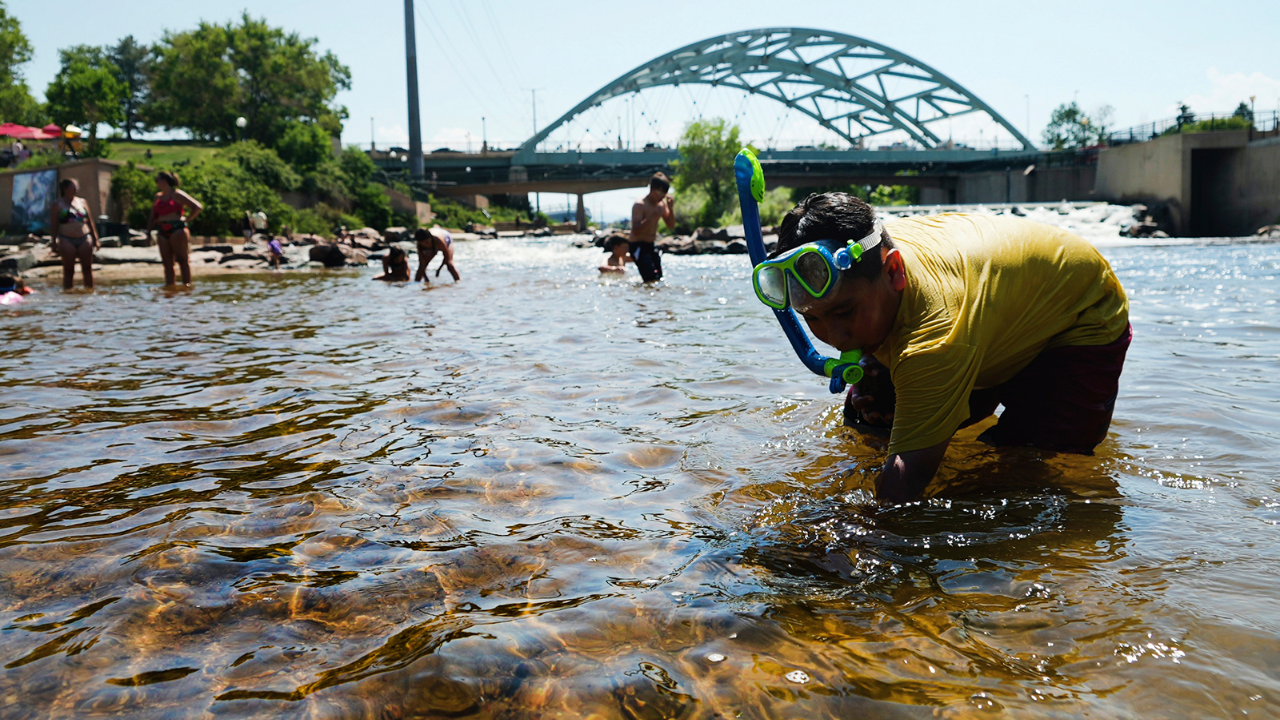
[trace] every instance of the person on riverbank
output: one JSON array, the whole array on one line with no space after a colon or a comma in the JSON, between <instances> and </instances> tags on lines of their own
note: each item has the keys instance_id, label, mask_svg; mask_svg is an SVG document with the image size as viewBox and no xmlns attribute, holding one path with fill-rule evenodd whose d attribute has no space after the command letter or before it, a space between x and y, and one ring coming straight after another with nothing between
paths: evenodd
<instances>
[{"instance_id":1,"label":"person on riverbank","mask_svg":"<svg viewBox=\"0 0 1280 720\"><path fill-rule=\"evenodd\" d=\"M649 192L633 205L629 243L633 259L643 280L647 282L662 280L661 255L655 246L659 220L664 221L668 229L674 228L673 199L669 193L670 181L663 173L659 172L653 175L649 183Z\"/></svg>"},{"instance_id":2,"label":"person on riverbank","mask_svg":"<svg viewBox=\"0 0 1280 720\"><path fill-rule=\"evenodd\" d=\"M407 253L398 247L393 247L382 260L383 274L372 278L375 280L389 282L409 282L409 265Z\"/></svg>"},{"instance_id":3,"label":"person on riverbank","mask_svg":"<svg viewBox=\"0 0 1280 720\"><path fill-rule=\"evenodd\" d=\"M59 184L59 197L51 209L50 227L54 228L54 250L61 256L63 269L63 289L68 290L73 288L75 266L78 261L81 266L83 282L86 289L92 289L94 285L92 265L94 252L100 245L97 231L86 200L78 195L78 182L72 178L65 178Z\"/></svg>"},{"instance_id":4,"label":"person on riverbank","mask_svg":"<svg viewBox=\"0 0 1280 720\"><path fill-rule=\"evenodd\" d=\"M281 238L277 237L272 237L268 242L268 246L269 258L271 265L274 270L278 270L284 255Z\"/></svg>"},{"instance_id":5,"label":"person on riverbank","mask_svg":"<svg viewBox=\"0 0 1280 720\"><path fill-rule=\"evenodd\" d=\"M253 223L252 216L249 210L245 210L243 220L241 221L242 227L242 233L245 245L249 245L251 243L253 234Z\"/></svg>"},{"instance_id":6,"label":"person on riverbank","mask_svg":"<svg viewBox=\"0 0 1280 720\"><path fill-rule=\"evenodd\" d=\"M455 282L460 280L460 275L453 263L452 235L445 229L438 226L434 226L428 230L420 228L415 231L414 237L417 245L418 267L414 280L419 281L430 282L427 273L428 265L437 253L441 253L442 261L436 272L437 278L441 270L447 267Z\"/></svg>"},{"instance_id":7,"label":"person on riverbank","mask_svg":"<svg viewBox=\"0 0 1280 720\"><path fill-rule=\"evenodd\" d=\"M1089 242L1064 230L1014 217L950 214L904 218L882 227L868 204L844 192L809 196L782 219L777 247L766 263L780 262L782 282L768 289L801 314L817 338L841 351L862 350L865 378L850 389L845 406L846 425L888 435L888 459L875 484L877 497L897 503L918 498L935 475L954 432L991 416L1000 404L1005 408L998 422L977 438L994 446L1024 446L1089 455L1107 434L1118 391L1118 381L1132 336L1126 294L1108 263ZM833 265L837 252L845 252L855 260Z\"/></svg>"},{"instance_id":8,"label":"person on riverbank","mask_svg":"<svg viewBox=\"0 0 1280 720\"><path fill-rule=\"evenodd\" d=\"M268 236L268 217L262 209L258 208L254 214L250 216L250 220L252 228L254 234L258 234Z\"/></svg>"},{"instance_id":9,"label":"person on riverbank","mask_svg":"<svg viewBox=\"0 0 1280 720\"><path fill-rule=\"evenodd\" d=\"M175 173L160 171L155 178L158 191L155 197L147 228L148 237L156 229L156 241L164 268L165 286L170 287L176 284L174 265L175 261L180 271L183 286L191 285L191 275L188 254L190 236L188 225L203 211L203 205L179 188L180 180ZM192 212L188 215L183 215L188 208Z\"/></svg>"},{"instance_id":10,"label":"person on riverbank","mask_svg":"<svg viewBox=\"0 0 1280 720\"><path fill-rule=\"evenodd\" d=\"M634 262L629 253L630 245L625 237L615 235L610 237L603 246L604 251L611 254L598 269L601 274L625 274L627 263Z\"/></svg>"}]
</instances>

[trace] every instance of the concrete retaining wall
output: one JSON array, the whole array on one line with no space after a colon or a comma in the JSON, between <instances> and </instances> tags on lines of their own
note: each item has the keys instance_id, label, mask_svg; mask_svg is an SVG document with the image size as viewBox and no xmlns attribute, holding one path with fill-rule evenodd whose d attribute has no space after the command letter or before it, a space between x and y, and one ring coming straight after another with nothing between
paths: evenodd
<instances>
[{"instance_id":1,"label":"concrete retaining wall","mask_svg":"<svg viewBox=\"0 0 1280 720\"><path fill-rule=\"evenodd\" d=\"M957 177L954 188L921 187L919 204L928 205L1052 202L1064 200L1081 201L1093 199L1093 191L1097 169L1091 165L1065 167L1034 168L1028 173L1025 166L1006 170L963 174Z\"/></svg>"},{"instance_id":2,"label":"concrete retaining wall","mask_svg":"<svg viewBox=\"0 0 1280 720\"><path fill-rule=\"evenodd\" d=\"M1250 141L1248 130L1169 135L1152 141L1105 149L1100 152L1095 198L1124 204L1141 203L1164 206L1173 234L1185 236L1240 236L1252 234L1258 227L1280 221L1280 137Z\"/></svg>"},{"instance_id":3,"label":"concrete retaining wall","mask_svg":"<svg viewBox=\"0 0 1280 720\"><path fill-rule=\"evenodd\" d=\"M100 159L87 159L65 163L57 166L59 184L63 179L72 178L78 182L80 189L80 196L85 198L89 205L91 213L95 220L105 214L112 220L120 220L120 211L110 194L110 182L112 174L124 163ZM0 173L0 229L7 229L12 219L13 204L12 199L14 176L23 172L40 172L49 168L35 170L19 171L10 170Z\"/></svg>"}]
</instances>

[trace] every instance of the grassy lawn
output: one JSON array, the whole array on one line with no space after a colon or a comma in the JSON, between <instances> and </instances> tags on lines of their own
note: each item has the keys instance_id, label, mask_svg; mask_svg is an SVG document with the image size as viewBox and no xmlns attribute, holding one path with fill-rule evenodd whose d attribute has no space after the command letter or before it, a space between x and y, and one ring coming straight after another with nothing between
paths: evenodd
<instances>
[{"instance_id":1,"label":"grassy lawn","mask_svg":"<svg viewBox=\"0 0 1280 720\"><path fill-rule=\"evenodd\" d=\"M133 159L137 164L154 167L167 166L182 162L198 163L213 156L220 146L210 143L195 142L184 144L156 143L117 141L111 141L111 159L126 162ZM153 153L150 158L145 157L148 149Z\"/></svg>"}]
</instances>

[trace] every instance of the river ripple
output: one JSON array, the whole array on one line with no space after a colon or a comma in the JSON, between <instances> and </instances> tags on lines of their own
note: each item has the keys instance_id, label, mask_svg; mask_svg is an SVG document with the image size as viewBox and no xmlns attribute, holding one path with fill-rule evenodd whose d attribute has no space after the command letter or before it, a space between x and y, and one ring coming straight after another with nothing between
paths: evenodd
<instances>
[{"instance_id":1,"label":"river ripple","mask_svg":"<svg viewBox=\"0 0 1280 720\"><path fill-rule=\"evenodd\" d=\"M92 295L45 292L1 314L0 486L0 717L739 717L1206 716L1280 715L1280 389L1275 378L1280 351L1280 245L1256 244L1105 249L1132 297L1135 338L1111 435L1094 459L988 449L966 430L950 448L939 495L923 505L881 510L867 504L869 483L883 455L839 428L836 404L818 379L805 375L747 284L745 257L667 258L669 279L658 288L594 277L600 254L558 241L461 243L462 283L425 289L369 283L369 271L202 279L193 292L169 296L150 283L116 283Z\"/></svg>"}]
</instances>

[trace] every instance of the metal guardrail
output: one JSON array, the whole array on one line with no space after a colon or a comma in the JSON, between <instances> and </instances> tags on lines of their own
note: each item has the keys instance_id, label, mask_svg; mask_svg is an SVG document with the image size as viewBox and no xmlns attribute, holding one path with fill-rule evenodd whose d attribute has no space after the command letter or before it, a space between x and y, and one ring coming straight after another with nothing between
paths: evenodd
<instances>
[{"instance_id":1,"label":"metal guardrail","mask_svg":"<svg viewBox=\"0 0 1280 720\"><path fill-rule=\"evenodd\" d=\"M1235 113L1218 113L1200 114L1188 112L1181 115L1108 132L1105 145L1119 145L1152 140L1165 135L1187 132L1208 132L1251 129L1256 133L1270 135L1280 134L1280 111L1251 112L1252 117Z\"/></svg>"}]
</instances>

